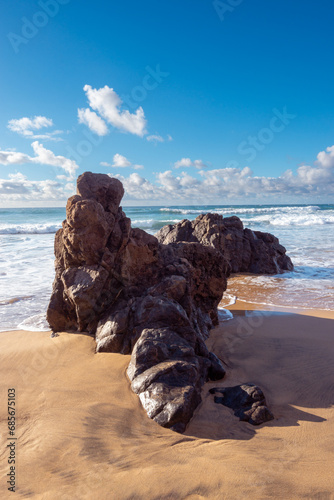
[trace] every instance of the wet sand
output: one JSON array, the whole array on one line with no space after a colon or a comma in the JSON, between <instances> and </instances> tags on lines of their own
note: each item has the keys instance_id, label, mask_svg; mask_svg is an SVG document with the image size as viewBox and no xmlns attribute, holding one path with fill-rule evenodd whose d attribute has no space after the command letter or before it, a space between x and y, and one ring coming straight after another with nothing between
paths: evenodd
<instances>
[{"instance_id":1,"label":"wet sand","mask_svg":"<svg viewBox=\"0 0 334 500\"><path fill-rule=\"evenodd\" d=\"M94 353L95 344L92 338L83 334L63 334L51 340L49 332L0 332L1 388L0 423L2 440L0 466L1 470L0 498L133 500L224 499L333 499L334 483L334 368L334 313L314 311L298 313L256 310L254 305L238 302L230 307L235 317L212 331L207 344L226 363L227 373L225 380L204 384L203 400L183 436L162 428L147 417L137 397L131 390L126 375L129 356ZM215 404L208 390L212 387L236 385L243 382L256 383L263 389L275 420L257 427L238 420L228 408ZM9 470L7 440L7 388L16 389L16 417L17 487L15 495L7 490L6 475Z\"/></svg>"}]
</instances>

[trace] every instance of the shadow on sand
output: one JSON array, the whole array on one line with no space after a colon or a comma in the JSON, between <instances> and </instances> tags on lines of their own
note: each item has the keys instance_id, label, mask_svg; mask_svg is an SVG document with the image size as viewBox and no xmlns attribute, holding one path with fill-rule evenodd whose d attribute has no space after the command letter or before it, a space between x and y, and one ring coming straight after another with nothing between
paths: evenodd
<instances>
[{"instance_id":1,"label":"shadow on sand","mask_svg":"<svg viewBox=\"0 0 334 500\"><path fill-rule=\"evenodd\" d=\"M334 405L334 371L333 367L334 349L334 320L288 313L271 314L266 311L257 311L256 316L245 311L233 311L233 320L221 324L212 331L207 343L209 349L226 362L228 372L222 381L205 383L202 392L202 404L198 408L184 435L189 437L209 439L235 439L239 440L250 439L263 427L282 427L299 426L301 421L321 423L327 420L320 415L322 408L329 408ZM242 383L252 383L260 386L266 396L267 404L275 416L274 420L258 426L254 426L235 417L232 410L220 404L215 404L213 395L209 394L209 389L213 387L228 387Z\"/></svg>"}]
</instances>

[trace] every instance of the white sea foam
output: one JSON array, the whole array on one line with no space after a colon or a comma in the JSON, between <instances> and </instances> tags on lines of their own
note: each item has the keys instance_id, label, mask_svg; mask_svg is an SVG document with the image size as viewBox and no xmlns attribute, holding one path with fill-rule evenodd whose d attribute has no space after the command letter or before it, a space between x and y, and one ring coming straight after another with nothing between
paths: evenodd
<instances>
[{"instance_id":1,"label":"white sea foam","mask_svg":"<svg viewBox=\"0 0 334 500\"><path fill-rule=\"evenodd\" d=\"M61 226L61 224L0 224L0 235L21 234L52 234L56 233Z\"/></svg>"},{"instance_id":2,"label":"white sea foam","mask_svg":"<svg viewBox=\"0 0 334 500\"><path fill-rule=\"evenodd\" d=\"M237 297L234 295L224 292L223 297L218 307L218 309L228 307L229 305L233 305L236 303Z\"/></svg>"},{"instance_id":3,"label":"white sea foam","mask_svg":"<svg viewBox=\"0 0 334 500\"><path fill-rule=\"evenodd\" d=\"M131 223L132 227L136 227L155 228L159 228L165 225L177 223L181 221L179 219L167 220L151 219L153 218L149 219L135 219L131 221Z\"/></svg>"},{"instance_id":4,"label":"white sea foam","mask_svg":"<svg viewBox=\"0 0 334 500\"><path fill-rule=\"evenodd\" d=\"M297 211L286 214L283 213L271 215L268 214L255 217L243 221L248 224L266 224L274 226L310 226L323 225L334 224L334 211L321 212L315 213L299 213Z\"/></svg>"},{"instance_id":5,"label":"white sea foam","mask_svg":"<svg viewBox=\"0 0 334 500\"><path fill-rule=\"evenodd\" d=\"M200 213L204 213L208 211L224 213L228 214L233 213L243 213L247 214L260 213L270 213L285 212L287 213L296 211L300 211L313 212L321 210L321 207L314 205L307 206L285 206L263 207L218 207L214 208L208 207L203 207L202 209L188 208L179 208L165 207L158 209L163 212L179 213L183 214Z\"/></svg>"},{"instance_id":6,"label":"white sea foam","mask_svg":"<svg viewBox=\"0 0 334 500\"><path fill-rule=\"evenodd\" d=\"M158 210L168 213L173 213L183 215L197 215L208 212L215 213L225 216L238 215L243 221L245 225L254 224L262 224L276 226L308 226L334 224L334 210L323 210L317 205L311 205L307 206L250 207L238 208L231 207L217 208L206 207L202 209L184 208L171 208L165 207Z\"/></svg>"},{"instance_id":7,"label":"white sea foam","mask_svg":"<svg viewBox=\"0 0 334 500\"><path fill-rule=\"evenodd\" d=\"M32 331L46 331L50 330L50 327L47 322L45 313L41 313L41 314L34 315L27 318L19 324L17 328L21 330Z\"/></svg>"},{"instance_id":8,"label":"white sea foam","mask_svg":"<svg viewBox=\"0 0 334 500\"><path fill-rule=\"evenodd\" d=\"M219 209L215 209L227 213L251 214L272 213L284 213L305 212L309 213L312 212L316 212L320 210L319 206L312 205L310 206L291 206L279 207L281 206L273 207L266 207L244 208L239 208Z\"/></svg>"},{"instance_id":9,"label":"white sea foam","mask_svg":"<svg viewBox=\"0 0 334 500\"><path fill-rule=\"evenodd\" d=\"M202 210L193 209L189 208L170 208L167 207L163 208L158 209L163 212L172 213L177 213L186 215L189 214L200 214L205 213L209 210L204 209Z\"/></svg>"},{"instance_id":10,"label":"white sea foam","mask_svg":"<svg viewBox=\"0 0 334 500\"><path fill-rule=\"evenodd\" d=\"M235 277L231 277L228 283L228 294L238 294L238 300L269 306L278 306L299 309L311 309L334 310L334 269L330 268L310 267L305 266L301 267L296 267L294 271L272 276L264 275L259 276L249 275L242 275Z\"/></svg>"},{"instance_id":11,"label":"white sea foam","mask_svg":"<svg viewBox=\"0 0 334 500\"><path fill-rule=\"evenodd\" d=\"M228 310L221 307L218 307L218 315L219 321L224 322L224 321L228 321L232 319L233 319L233 315L231 311Z\"/></svg>"},{"instance_id":12,"label":"white sea foam","mask_svg":"<svg viewBox=\"0 0 334 500\"><path fill-rule=\"evenodd\" d=\"M235 301L235 295L240 300L251 300L259 304L278 305L297 308L310 307L321 309L334 309L334 232L332 228L334 221L334 207L326 205L292 206L269 206L221 207L217 206L209 206L160 208L152 207L130 207L124 211L132 220L132 226L140 227L153 234L162 226L179 222L183 218L194 219L198 214L210 212L219 213L225 217L233 215L239 216L247 228L274 233L284 246L295 265L295 271L274 276L252 276L242 277L234 287L233 276L229 280L229 287L220 306L224 308ZM54 234L61 226L61 221L64 217L64 209L17 209L0 211L0 331L21 328L32 330L48 329L45 319L45 313L50 296L54 277L54 258L53 254Z\"/></svg>"}]
</instances>

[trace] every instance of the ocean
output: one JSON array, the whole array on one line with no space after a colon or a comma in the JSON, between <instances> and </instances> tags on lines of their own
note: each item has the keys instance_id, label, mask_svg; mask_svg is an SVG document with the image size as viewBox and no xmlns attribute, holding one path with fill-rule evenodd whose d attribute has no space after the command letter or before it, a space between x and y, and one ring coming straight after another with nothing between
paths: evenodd
<instances>
[{"instance_id":1,"label":"ocean","mask_svg":"<svg viewBox=\"0 0 334 500\"><path fill-rule=\"evenodd\" d=\"M308 308L334 310L334 205L278 205L216 206L196 206L122 207L126 214L132 221L132 226L141 228L154 235L165 224L172 224L186 218L192 220L202 213L213 212L226 216L237 215L243 222L245 227L272 233L280 239L280 243L285 246L295 266L295 271L273 276L260 276L244 275L230 278L228 288L223 303L226 305L233 302L237 296L239 300L254 302L258 304L292 307L297 309ZM65 208L22 208L18 209L0 209L0 331L20 329L27 330L48 330L45 314L51 292L54 275L54 257L53 252L54 236L65 216Z\"/></svg>"}]
</instances>

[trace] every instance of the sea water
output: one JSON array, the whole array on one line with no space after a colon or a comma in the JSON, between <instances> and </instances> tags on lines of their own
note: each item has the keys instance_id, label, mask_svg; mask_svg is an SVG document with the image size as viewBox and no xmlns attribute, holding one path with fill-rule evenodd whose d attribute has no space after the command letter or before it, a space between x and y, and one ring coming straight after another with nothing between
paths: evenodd
<instances>
[{"instance_id":1,"label":"sea water","mask_svg":"<svg viewBox=\"0 0 334 500\"><path fill-rule=\"evenodd\" d=\"M126 214L132 221L132 226L141 228L153 234L166 224L173 224L183 219L195 219L199 214L209 212L221 214L225 217L236 215L243 221L245 227L272 233L280 239L280 243L285 247L295 266L294 271L274 276L261 276L243 275L230 278L225 303L233 301L236 296L241 300L264 304L299 308L334 309L334 205L260 205L246 206L192 206L122 207ZM0 209L0 331L17 329L34 330L48 330L45 315L52 288L54 273L54 236L65 216L65 208L29 208L25 209Z\"/></svg>"}]
</instances>

